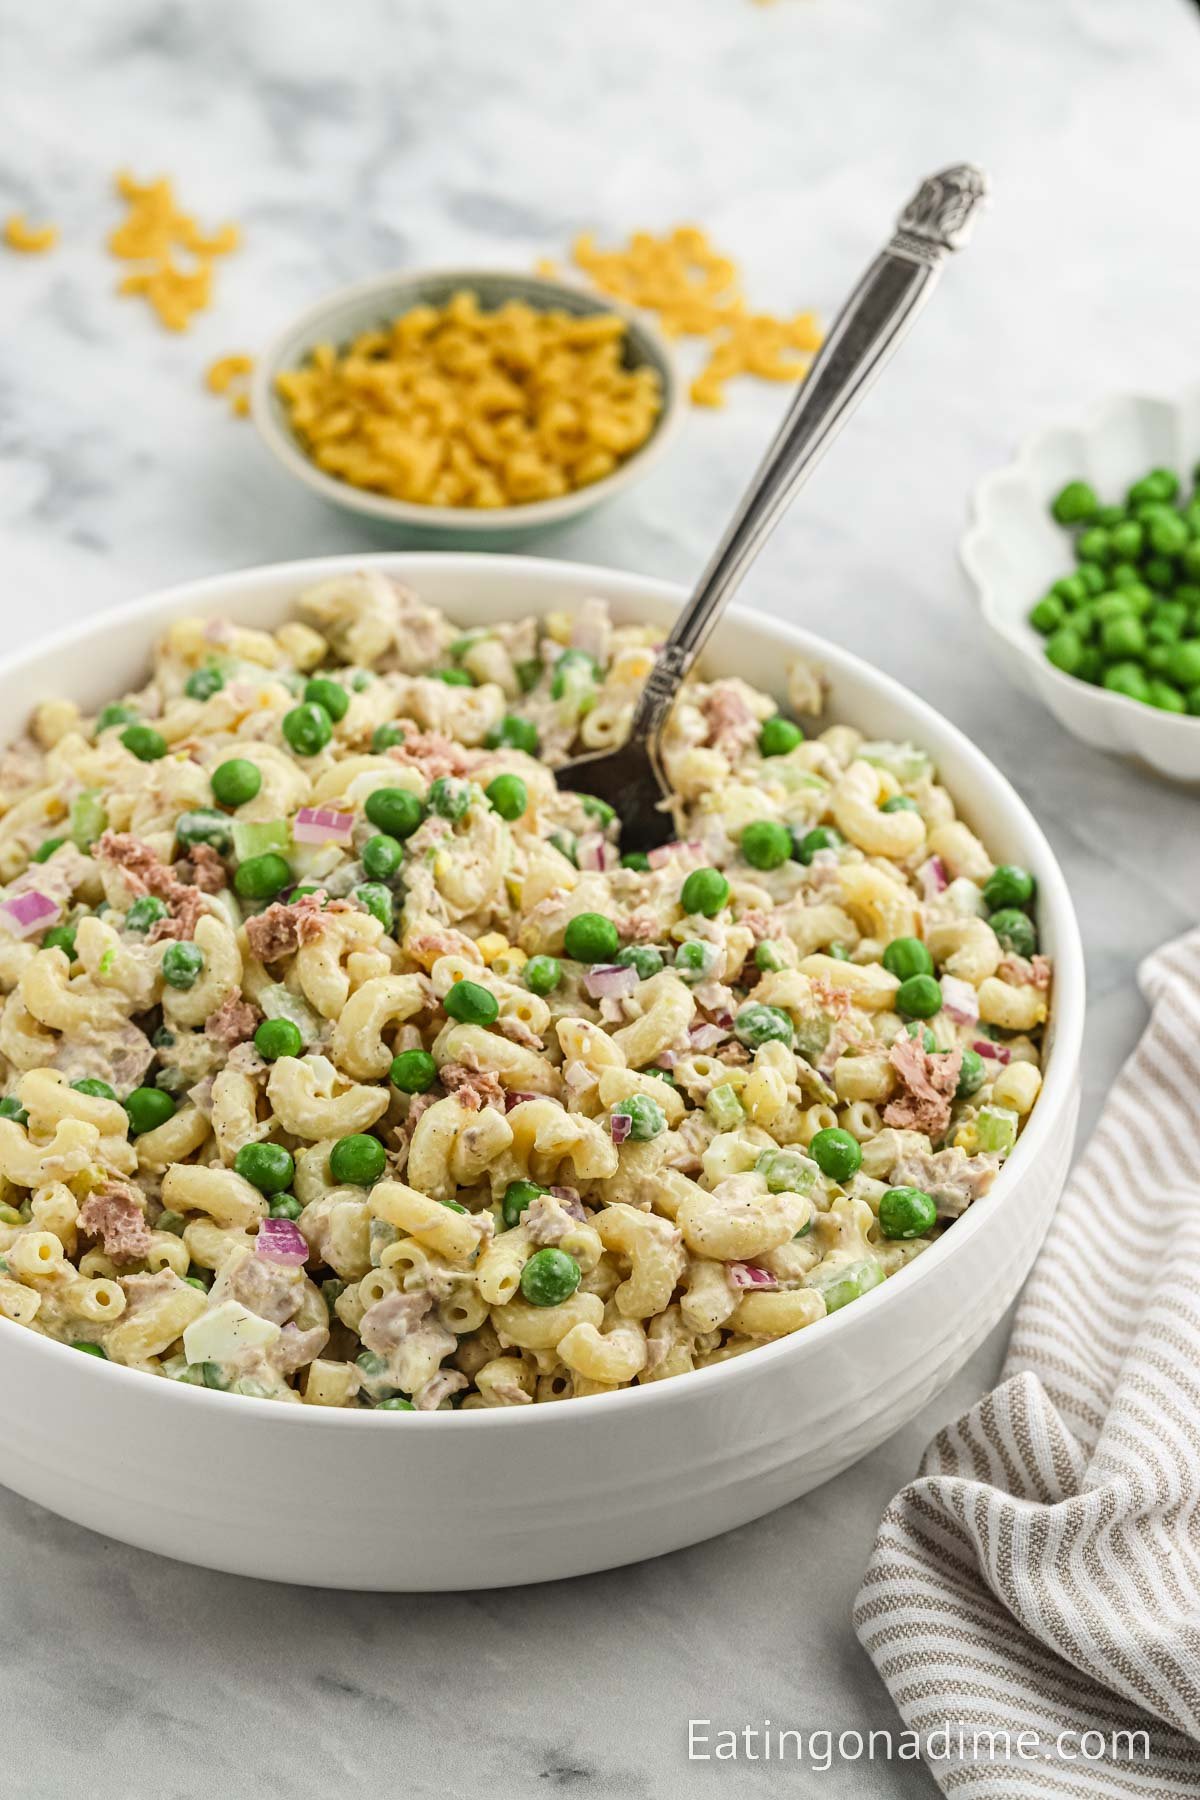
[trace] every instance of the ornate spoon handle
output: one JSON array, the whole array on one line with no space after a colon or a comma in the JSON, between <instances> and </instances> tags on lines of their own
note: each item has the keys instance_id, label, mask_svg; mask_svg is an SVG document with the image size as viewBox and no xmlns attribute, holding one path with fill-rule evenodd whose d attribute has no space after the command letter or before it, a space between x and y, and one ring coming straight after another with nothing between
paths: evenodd
<instances>
[{"instance_id":1,"label":"ornate spoon handle","mask_svg":"<svg viewBox=\"0 0 1200 1800\"><path fill-rule=\"evenodd\" d=\"M711 629L749 565L810 472L899 343L929 295L948 256L964 245L973 217L988 189L984 173L964 163L927 178L901 215L892 238L866 272L836 318L823 347L743 497L688 606L680 614L645 687L632 726L631 739L656 739L680 684L697 657Z\"/></svg>"}]
</instances>

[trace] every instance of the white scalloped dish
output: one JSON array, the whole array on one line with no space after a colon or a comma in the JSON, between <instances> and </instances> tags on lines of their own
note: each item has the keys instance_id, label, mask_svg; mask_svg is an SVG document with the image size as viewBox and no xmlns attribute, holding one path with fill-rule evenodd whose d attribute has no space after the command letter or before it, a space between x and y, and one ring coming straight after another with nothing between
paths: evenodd
<instances>
[{"instance_id":1,"label":"white scalloped dish","mask_svg":"<svg viewBox=\"0 0 1200 1800\"><path fill-rule=\"evenodd\" d=\"M1164 776L1187 782L1200 782L1200 718L1171 714L1064 674L1044 657L1044 639L1028 624L1028 610L1056 578L1073 570L1070 541L1048 512L1052 496L1074 476L1090 481L1103 501L1118 500L1132 482L1155 466L1171 467L1186 476L1200 457L1200 389L1175 402L1130 394L1107 401L1084 425L1050 427L1027 440L1014 463L984 479L974 494L972 525L959 546L963 563L978 592L982 617L995 655L1017 685L1040 698L1066 730L1095 748L1137 758Z\"/></svg>"}]
</instances>

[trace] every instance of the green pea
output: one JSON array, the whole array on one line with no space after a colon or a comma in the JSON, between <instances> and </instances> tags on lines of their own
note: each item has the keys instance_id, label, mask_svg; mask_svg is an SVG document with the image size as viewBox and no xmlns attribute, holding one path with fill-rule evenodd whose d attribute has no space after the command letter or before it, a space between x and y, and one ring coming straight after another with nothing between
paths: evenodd
<instances>
[{"instance_id":1,"label":"green pea","mask_svg":"<svg viewBox=\"0 0 1200 1800\"><path fill-rule=\"evenodd\" d=\"M208 665L190 673L184 684L184 692L188 697L201 701L207 700L224 687L225 681L223 674L214 665Z\"/></svg>"},{"instance_id":2,"label":"green pea","mask_svg":"<svg viewBox=\"0 0 1200 1800\"><path fill-rule=\"evenodd\" d=\"M379 1400L375 1404L373 1410L404 1410L415 1411L416 1407L412 1401L400 1395L392 1395Z\"/></svg>"},{"instance_id":3,"label":"green pea","mask_svg":"<svg viewBox=\"0 0 1200 1800\"><path fill-rule=\"evenodd\" d=\"M485 1026L493 1024L498 1016L498 1002L488 988L464 978L453 985L444 998L443 1005L448 1015L460 1022Z\"/></svg>"},{"instance_id":4,"label":"green pea","mask_svg":"<svg viewBox=\"0 0 1200 1800\"><path fill-rule=\"evenodd\" d=\"M1164 557L1175 557L1187 547L1190 534L1184 520L1172 512L1167 512L1151 521L1148 530L1149 541L1155 552Z\"/></svg>"},{"instance_id":5,"label":"green pea","mask_svg":"<svg viewBox=\"0 0 1200 1800\"><path fill-rule=\"evenodd\" d=\"M757 820L745 827L740 842L740 849L744 860L753 868L768 871L780 866L791 857L791 833L784 824L769 820Z\"/></svg>"},{"instance_id":6,"label":"green pea","mask_svg":"<svg viewBox=\"0 0 1200 1800\"><path fill-rule=\"evenodd\" d=\"M1143 573L1145 581L1152 589L1166 590L1170 588L1174 580L1174 568L1170 559L1163 556L1156 556L1146 560L1143 566Z\"/></svg>"},{"instance_id":7,"label":"green pea","mask_svg":"<svg viewBox=\"0 0 1200 1800\"><path fill-rule=\"evenodd\" d=\"M1034 877L1019 865L1001 864L996 866L981 890L989 910L1024 906L1033 898L1035 887Z\"/></svg>"},{"instance_id":8,"label":"green pea","mask_svg":"<svg viewBox=\"0 0 1200 1800\"><path fill-rule=\"evenodd\" d=\"M825 1176L839 1183L847 1182L860 1168L862 1161L861 1144L847 1131L837 1127L828 1127L817 1132L809 1144L809 1152Z\"/></svg>"},{"instance_id":9,"label":"green pea","mask_svg":"<svg viewBox=\"0 0 1200 1800\"><path fill-rule=\"evenodd\" d=\"M1112 532L1111 541L1114 554L1121 559L1136 559L1142 551L1145 535L1143 526L1135 521L1127 521L1115 527Z\"/></svg>"},{"instance_id":10,"label":"green pea","mask_svg":"<svg viewBox=\"0 0 1200 1800\"><path fill-rule=\"evenodd\" d=\"M459 668L448 667L431 672L431 677L437 679L450 686L466 687L475 685L474 678L468 670Z\"/></svg>"},{"instance_id":11,"label":"green pea","mask_svg":"<svg viewBox=\"0 0 1200 1800\"><path fill-rule=\"evenodd\" d=\"M543 675L545 666L539 658L520 660L515 666L515 671L522 693L529 693L537 686Z\"/></svg>"},{"instance_id":12,"label":"green pea","mask_svg":"<svg viewBox=\"0 0 1200 1800\"><path fill-rule=\"evenodd\" d=\"M31 862L40 864L44 863L67 841L65 837L59 836L47 838L43 841L31 857Z\"/></svg>"},{"instance_id":13,"label":"green pea","mask_svg":"<svg viewBox=\"0 0 1200 1800\"><path fill-rule=\"evenodd\" d=\"M295 1174L294 1158L284 1146L269 1142L251 1142L238 1150L233 1165L236 1172L266 1196L273 1196L290 1188Z\"/></svg>"},{"instance_id":14,"label":"green pea","mask_svg":"<svg viewBox=\"0 0 1200 1800\"><path fill-rule=\"evenodd\" d=\"M647 853L642 852L630 852L622 855L620 861L621 868L643 873L650 871L651 867Z\"/></svg>"},{"instance_id":15,"label":"green pea","mask_svg":"<svg viewBox=\"0 0 1200 1800\"><path fill-rule=\"evenodd\" d=\"M366 1186L378 1180L383 1174L386 1167L386 1154L382 1144L376 1137L363 1133L354 1133L339 1139L330 1152L329 1163L331 1174L337 1183Z\"/></svg>"},{"instance_id":16,"label":"green pea","mask_svg":"<svg viewBox=\"0 0 1200 1800\"><path fill-rule=\"evenodd\" d=\"M674 965L681 978L688 983L696 983L706 978L716 966L719 954L715 946L701 940L687 940L678 946L675 954Z\"/></svg>"},{"instance_id":17,"label":"green pea","mask_svg":"<svg viewBox=\"0 0 1200 1800\"><path fill-rule=\"evenodd\" d=\"M400 841L390 836L382 833L369 839L362 849L361 858L365 873L374 881L382 882L390 880L401 865L404 853Z\"/></svg>"},{"instance_id":18,"label":"green pea","mask_svg":"<svg viewBox=\"0 0 1200 1800\"><path fill-rule=\"evenodd\" d=\"M369 882L357 885L353 891L354 898L375 918L380 922L386 932L392 933L395 923L395 910L392 892L380 882Z\"/></svg>"},{"instance_id":19,"label":"green pea","mask_svg":"<svg viewBox=\"0 0 1200 1800\"><path fill-rule=\"evenodd\" d=\"M173 988L184 991L194 986L204 966L204 956L202 951L195 943L187 941L174 941L167 944L163 952L161 967L164 981Z\"/></svg>"},{"instance_id":20,"label":"green pea","mask_svg":"<svg viewBox=\"0 0 1200 1800\"><path fill-rule=\"evenodd\" d=\"M1025 913L1014 908L1005 908L989 914L988 922L1005 950L1025 958L1031 957L1037 949L1037 935L1035 926Z\"/></svg>"},{"instance_id":21,"label":"green pea","mask_svg":"<svg viewBox=\"0 0 1200 1800\"><path fill-rule=\"evenodd\" d=\"M1172 684L1163 680L1153 679L1149 684L1148 700L1150 705L1168 712L1181 714L1186 712L1187 706L1186 698L1180 690Z\"/></svg>"},{"instance_id":22,"label":"green pea","mask_svg":"<svg viewBox=\"0 0 1200 1800\"><path fill-rule=\"evenodd\" d=\"M888 1189L880 1198L878 1216L881 1233L890 1240L906 1240L924 1236L937 1224L937 1210L935 1202L927 1192L911 1186L901 1186Z\"/></svg>"},{"instance_id":23,"label":"green pea","mask_svg":"<svg viewBox=\"0 0 1200 1800\"><path fill-rule=\"evenodd\" d=\"M1145 629L1139 620L1133 617L1118 617L1108 620L1101 629L1101 641L1105 652L1110 656L1123 659L1140 657L1144 652L1146 645Z\"/></svg>"},{"instance_id":24,"label":"green pea","mask_svg":"<svg viewBox=\"0 0 1200 1800\"><path fill-rule=\"evenodd\" d=\"M1099 682L1103 669L1103 662L1099 651L1093 646L1085 646L1084 652L1075 671L1076 678L1082 681L1094 684Z\"/></svg>"},{"instance_id":25,"label":"green pea","mask_svg":"<svg viewBox=\"0 0 1200 1800\"><path fill-rule=\"evenodd\" d=\"M261 789L262 775L256 764L246 758L233 758L219 765L214 771L211 779L214 795L221 805L237 807L255 798Z\"/></svg>"},{"instance_id":26,"label":"green pea","mask_svg":"<svg viewBox=\"0 0 1200 1800\"><path fill-rule=\"evenodd\" d=\"M520 1280L521 1292L526 1300L539 1307L547 1307L561 1304L575 1292L579 1285L582 1273L579 1263L571 1256L556 1248L548 1247L539 1250L524 1264Z\"/></svg>"},{"instance_id":27,"label":"green pea","mask_svg":"<svg viewBox=\"0 0 1200 1800\"><path fill-rule=\"evenodd\" d=\"M470 783L447 775L436 779L429 788L428 805L433 813L453 823L463 817L470 805L471 796Z\"/></svg>"},{"instance_id":28,"label":"green pea","mask_svg":"<svg viewBox=\"0 0 1200 1800\"><path fill-rule=\"evenodd\" d=\"M763 940L755 947L754 958L755 967L761 972L777 972L787 966L782 954L777 945L772 940Z\"/></svg>"},{"instance_id":29,"label":"green pea","mask_svg":"<svg viewBox=\"0 0 1200 1800\"><path fill-rule=\"evenodd\" d=\"M168 916L168 909L163 901L157 896L148 894L140 897L133 901L125 915L124 923L128 929L140 932L148 932L154 923Z\"/></svg>"},{"instance_id":30,"label":"green pea","mask_svg":"<svg viewBox=\"0 0 1200 1800\"><path fill-rule=\"evenodd\" d=\"M547 955L540 955L529 958L522 971L525 983L530 992L543 996L555 990L560 984L562 977L561 965L557 958Z\"/></svg>"},{"instance_id":31,"label":"green pea","mask_svg":"<svg viewBox=\"0 0 1200 1800\"><path fill-rule=\"evenodd\" d=\"M502 819L511 822L523 816L528 806L528 791L526 783L518 776L511 774L502 774L489 783L485 791L487 799Z\"/></svg>"},{"instance_id":32,"label":"green pea","mask_svg":"<svg viewBox=\"0 0 1200 1800\"><path fill-rule=\"evenodd\" d=\"M1183 689L1190 689L1200 683L1200 641L1191 640L1173 645L1168 664L1168 672L1171 680Z\"/></svg>"},{"instance_id":33,"label":"green pea","mask_svg":"<svg viewBox=\"0 0 1200 1800\"><path fill-rule=\"evenodd\" d=\"M779 1041L790 1047L794 1039L794 1028L790 1015L781 1008L757 1002L752 1002L743 1006L736 1016L734 1024L735 1035L743 1043L755 1049L770 1041Z\"/></svg>"},{"instance_id":34,"label":"green pea","mask_svg":"<svg viewBox=\"0 0 1200 1800\"><path fill-rule=\"evenodd\" d=\"M1165 675L1170 658L1171 648L1167 643L1152 643L1148 646L1144 659L1145 669L1156 675ZM1149 705L1149 682L1146 678L1143 699Z\"/></svg>"},{"instance_id":35,"label":"green pea","mask_svg":"<svg viewBox=\"0 0 1200 1800\"><path fill-rule=\"evenodd\" d=\"M306 701L286 712L282 721L282 733L295 754L306 757L316 755L328 745L332 737L332 722L329 714L321 705Z\"/></svg>"},{"instance_id":36,"label":"green pea","mask_svg":"<svg viewBox=\"0 0 1200 1800\"><path fill-rule=\"evenodd\" d=\"M614 923L602 914L595 912L583 912L575 916L567 925L564 940L567 955L575 960L594 964L612 962L620 947L619 933Z\"/></svg>"},{"instance_id":37,"label":"green pea","mask_svg":"<svg viewBox=\"0 0 1200 1800\"><path fill-rule=\"evenodd\" d=\"M916 801L910 796L901 793L890 797L882 803L879 810L884 813L895 813L903 811L912 812L918 812L919 808Z\"/></svg>"},{"instance_id":38,"label":"green pea","mask_svg":"<svg viewBox=\"0 0 1200 1800\"><path fill-rule=\"evenodd\" d=\"M1095 491L1086 481L1076 479L1069 482L1057 493L1051 504L1051 513L1060 524L1069 525L1088 521L1095 515L1099 503Z\"/></svg>"},{"instance_id":39,"label":"green pea","mask_svg":"<svg viewBox=\"0 0 1200 1800\"><path fill-rule=\"evenodd\" d=\"M1104 590L1106 583L1106 574L1095 564L1085 563L1076 570L1075 579L1082 585L1085 595L1096 595ZM1121 520L1117 518L1108 521L1098 516L1097 523L1119 524Z\"/></svg>"},{"instance_id":40,"label":"green pea","mask_svg":"<svg viewBox=\"0 0 1200 1800\"><path fill-rule=\"evenodd\" d=\"M505 1227L510 1229L517 1226L523 1213L533 1201L541 1197L547 1190L531 1180L519 1179L508 1183L501 1204L501 1214Z\"/></svg>"},{"instance_id":41,"label":"green pea","mask_svg":"<svg viewBox=\"0 0 1200 1800\"><path fill-rule=\"evenodd\" d=\"M108 1360L106 1351L98 1344L91 1341L79 1340L71 1342L71 1347L102 1360Z\"/></svg>"},{"instance_id":42,"label":"green pea","mask_svg":"<svg viewBox=\"0 0 1200 1800\"><path fill-rule=\"evenodd\" d=\"M76 927L72 925L58 925L46 931L42 939L42 949L61 949L70 961L74 961L76 953Z\"/></svg>"},{"instance_id":43,"label":"green pea","mask_svg":"<svg viewBox=\"0 0 1200 1800\"><path fill-rule=\"evenodd\" d=\"M983 1085L987 1075L984 1060L979 1053L971 1049L965 1049L962 1053L962 1057L959 1078L956 1089L956 1099L967 1099Z\"/></svg>"},{"instance_id":44,"label":"green pea","mask_svg":"<svg viewBox=\"0 0 1200 1800\"><path fill-rule=\"evenodd\" d=\"M1190 691L1186 698L1188 713L1194 716L1200 715L1200 684Z\"/></svg>"},{"instance_id":45,"label":"green pea","mask_svg":"<svg viewBox=\"0 0 1200 1800\"><path fill-rule=\"evenodd\" d=\"M485 747L492 749L504 747L517 749L531 756L538 754L540 740L536 726L530 721L513 714L506 714L498 725L490 729L485 736Z\"/></svg>"},{"instance_id":46,"label":"green pea","mask_svg":"<svg viewBox=\"0 0 1200 1800\"><path fill-rule=\"evenodd\" d=\"M154 1229L167 1232L178 1237L182 1237L188 1222L185 1216L171 1209L164 1209L154 1224Z\"/></svg>"},{"instance_id":47,"label":"green pea","mask_svg":"<svg viewBox=\"0 0 1200 1800\"><path fill-rule=\"evenodd\" d=\"M1112 548L1110 532L1103 527L1095 526L1082 532L1076 544L1076 553L1081 561L1106 563L1112 560Z\"/></svg>"},{"instance_id":48,"label":"green pea","mask_svg":"<svg viewBox=\"0 0 1200 1800\"><path fill-rule=\"evenodd\" d=\"M759 736L759 750L764 758L789 754L804 740L804 734L800 727L779 713L763 722Z\"/></svg>"},{"instance_id":49,"label":"green pea","mask_svg":"<svg viewBox=\"0 0 1200 1800\"><path fill-rule=\"evenodd\" d=\"M15 1095L7 1095L0 1099L0 1117L10 1119L23 1126L28 1124L29 1114Z\"/></svg>"},{"instance_id":50,"label":"green pea","mask_svg":"<svg viewBox=\"0 0 1200 1800\"><path fill-rule=\"evenodd\" d=\"M883 967L903 982L913 976L933 974L934 964L932 956L924 943L914 937L903 937L891 941L884 950L882 958Z\"/></svg>"},{"instance_id":51,"label":"green pea","mask_svg":"<svg viewBox=\"0 0 1200 1800\"><path fill-rule=\"evenodd\" d=\"M1067 615L1066 607L1060 597L1054 594L1048 594L1035 604L1028 615L1030 624L1041 634L1048 635L1062 625Z\"/></svg>"},{"instance_id":52,"label":"green pea","mask_svg":"<svg viewBox=\"0 0 1200 1800\"><path fill-rule=\"evenodd\" d=\"M318 676L308 680L303 692L304 701L322 706L332 721L337 722L345 716L350 704L350 696L341 684L325 677Z\"/></svg>"},{"instance_id":53,"label":"green pea","mask_svg":"<svg viewBox=\"0 0 1200 1800\"><path fill-rule=\"evenodd\" d=\"M941 989L936 979L930 974L916 974L903 981L895 996L895 1008L903 1017L923 1019L935 1016L942 1008Z\"/></svg>"},{"instance_id":54,"label":"green pea","mask_svg":"<svg viewBox=\"0 0 1200 1800\"><path fill-rule=\"evenodd\" d=\"M110 1084L98 1078L88 1078L84 1077L73 1081L69 1084L73 1090L89 1096L101 1098L115 1102L118 1098L116 1091Z\"/></svg>"},{"instance_id":55,"label":"green pea","mask_svg":"<svg viewBox=\"0 0 1200 1800\"><path fill-rule=\"evenodd\" d=\"M1059 578L1054 582L1051 592L1061 598L1068 607L1080 606L1087 598L1090 590L1082 568L1071 575Z\"/></svg>"},{"instance_id":56,"label":"green pea","mask_svg":"<svg viewBox=\"0 0 1200 1800\"><path fill-rule=\"evenodd\" d=\"M615 1121L626 1118L631 1122L626 1135L631 1142L651 1141L666 1130L667 1122L665 1112L658 1102L649 1096L638 1093L613 1105L610 1112L610 1120ZM619 1136L614 1128L614 1138Z\"/></svg>"},{"instance_id":57,"label":"green pea","mask_svg":"<svg viewBox=\"0 0 1200 1800\"><path fill-rule=\"evenodd\" d=\"M137 723L138 715L134 709L119 703L109 703L103 707L97 716L94 730L96 735L117 725L127 725Z\"/></svg>"},{"instance_id":58,"label":"green pea","mask_svg":"<svg viewBox=\"0 0 1200 1800\"><path fill-rule=\"evenodd\" d=\"M245 860L236 870L233 884L238 894L245 898L256 899L271 898L292 881L292 871L286 860L276 853L271 852Z\"/></svg>"},{"instance_id":59,"label":"green pea","mask_svg":"<svg viewBox=\"0 0 1200 1800\"><path fill-rule=\"evenodd\" d=\"M257 1028L254 1035L255 1048L266 1061L273 1062L283 1057L295 1057L300 1055L303 1045L302 1034L295 1022L286 1018L278 1017L265 1019Z\"/></svg>"},{"instance_id":60,"label":"green pea","mask_svg":"<svg viewBox=\"0 0 1200 1800\"><path fill-rule=\"evenodd\" d=\"M376 727L372 735L370 748L374 754L383 754L387 749L403 744L405 735L402 729L394 723L386 722Z\"/></svg>"},{"instance_id":61,"label":"green pea","mask_svg":"<svg viewBox=\"0 0 1200 1800\"><path fill-rule=\"evenodd\" d=\"M208 845L221 855L229 855L233 849L233 837L229 820L225 814L214 809L200 808L179 815L175 823L175 834L179 844L186 849L199 843Z\"/></svg>"},{"instance_id":62,"label":"green pea","mask_svg":"<svg viewBox=\"0 0 1200 1800\"><path fill-rule=\"evenodd\" d=\"M123 746L140 761L147 762L160 759L167 754L167 743L160 733L150 726L139 724L130 724L121 734L120 740Z\"/></svg>"},{"instance_id":63,"label":"green pea","mask_svg":"<svg viewBox=\"0 0 1200 1800\"><path fill-rule=\"evenodd\" d=\"M1046 641L1045 654L1047 659L1066 674L1075 674L1081 660L1084 646L1078 631L1070 626L1065 626L1051 634Z\"/></svg>"},{"instance_id":64,"label":"green pea","mask_svg":"<svg viewBox=\"0 0 1200 1800\"><path fill-rule=\"evenodd\" d=\"M932 1053L937 1049L936 1042L933 1032L927 1027L922 1025L919 1020L912 1020L905 1027L906 1034L915 1040L919 1040L926 1051Z\"/></svg>"},{"instance_id":65,"label":"green pea","mask_svg":"<svg viewBox=\"0 0 1200 1800\"><path fill-rule=\"evenodd\" d=\"M831 827L818 826L793 839L793 854L796 860L805 865L810 865L815 854L822 850L835 850L845 842L841 834Z\"/></svg>"},{"instance_id":66,"label":"green pea","mask_svg":"<svg viewBox=\"0 0 1200 1800\"><path fill-rule=\"evenodd\" d=\"M382 832L402 842L415 832L425 816L425 809L420 799L406 789L395 787L385 787L374 790L367 798L364 809L367 819Z\"/></svg>"},{"instance_id":67,"label":"green pea","mask_svg":"<svg viewBox=\"0 0 1200 1800\"><path fill-rule=\"evenodd\" d=\"M1172 602L1162 602L1153 613L1146 627L1147 638L1152 642L1175 644L1182 638L1188 622L1188 612L1186 607Z\"/></svg>"},{"instance_id":68,"label":"green pea","mask_svg":"<svg viewBox=\"0 0 1200 1800\"><path fill-rule=\"evenodd\" d=\"M730 893L729 883L720 871L712 867L703 867L689 873L681 887L680 902L685 914L715 917L727 904ZM746 842L743 837L743 851Z\"/></svg>"},{"instance_id":69,"label":"green pea","mask_svg":"<svg viewBox=\"0 0 1200 1800\"><path fill-rule=\"evenodd\" d=\"M152 1130L165 1123L175 1113L175 1102L171 1096L159 1088L142 1086L130 1091L123 1103L128 1116L131 1130L136 1135Z\"/></svg>"},{"instance_id":70,"label":"green pea","mask_svg":"<svg viewBox=\"0 0 1200 1800\"><path fill-rule=\"evenodd\" d=\"M1149 683L1144 668L1138 663L1130 661L1112 664L1104 674L1103 683L1105 688L1142 703L1149 703Z\"/></svg>"},{"instance_id":71,"label":"green pea","mask_svg":"<svg viewBox=\"0 0 1200 1800\"><path fill-rule=\"evenodd\" d=\"M268 1209L270 1218L284 1218L294 1221L300 1217L304 1210L304 1204L292 1193L284 1193L271 1200Z\"/></svg>"},{"instance_id":72,"label":"green pea","mask_svg":"<svg viewBox=\"0 0 1200 1800\"><path fill-rule=\"evenodd\" d=\"M664 959L661 951L654 946L646 944L632 944L622 949L615 958L618 965L625 967L632 967L637 973L640 980L647 980L660 972L664 966Z\"/></svg>"},{"instance_id":73,"label":"green pea","mask_svg":"<svg viewBox=\"0 0 1200 1800\"><path fill-rule=\"evenodd\" d=\"M432 1086L437 1077L437 1065L429 1053L420 1049L402 1051L394 1059L390 1068L390 1081L402 1092L409 1094L424 1093Z\"/></svg>"}]
</instances>

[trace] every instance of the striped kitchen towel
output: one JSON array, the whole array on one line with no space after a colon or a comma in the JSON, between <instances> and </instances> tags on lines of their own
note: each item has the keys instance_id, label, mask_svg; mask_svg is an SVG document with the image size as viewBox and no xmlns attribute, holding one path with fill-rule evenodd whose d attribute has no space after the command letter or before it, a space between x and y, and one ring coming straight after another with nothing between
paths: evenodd
<instances>
[{"instance_id":1,"label":"striped kitchen towel","mask_svg":"<svg viewBox=\"0 0 1200 1800\"><path fill-rule=\"evenodd\" d=\"M1148 957L1138 976L1152 1010L1149 1025L1110 1094L1100 1125L1072 1177L1020 1304L1001 1385L932 1443L919 1474L886 1511L856 1605L855 1627L944 1792L977 1800L1130 1800L1200 1795L1200 930Z\"/></svg>"}]
</instances>

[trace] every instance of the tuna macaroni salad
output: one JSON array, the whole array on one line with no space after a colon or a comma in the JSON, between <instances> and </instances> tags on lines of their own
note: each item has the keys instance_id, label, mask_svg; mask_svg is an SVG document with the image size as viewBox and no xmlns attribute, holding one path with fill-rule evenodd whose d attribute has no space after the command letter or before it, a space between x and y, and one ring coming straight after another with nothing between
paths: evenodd
<instances>
[{"instance_id":1,"label":"tuna macaroni salad","mask_svg":"<svg viewBox=\"0 0 1200 1800\"><path fill-rule=\"evenodd\" d=\"M599 799L558 792L550 768L575 750L619 743L655 654L652 627L612 625L603 604L466 632L383 573L365 572L312 586L274 634L206 618L176 622L158 648L149 685L87 716L67 700L44 703L0 767L0 1315L87 1353L184 1383L296 1403L396 1411L525 1406L665 1379L739 1355L851 1304L919 1254L992 1184L1036 1099L1051 967L1038 951L1031 875L993 859L956 812L922 749L821 722L822 680L806 665L790 671L787 710L738 679L697 680L684 689L665 741L677 838L659 852L620 855L620 819Z\"/></svg>"}]
</instances>

